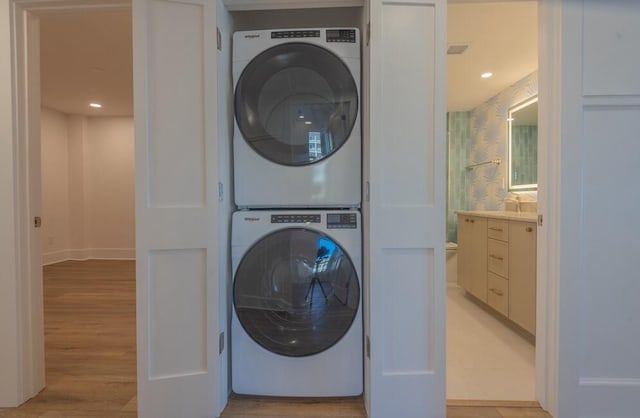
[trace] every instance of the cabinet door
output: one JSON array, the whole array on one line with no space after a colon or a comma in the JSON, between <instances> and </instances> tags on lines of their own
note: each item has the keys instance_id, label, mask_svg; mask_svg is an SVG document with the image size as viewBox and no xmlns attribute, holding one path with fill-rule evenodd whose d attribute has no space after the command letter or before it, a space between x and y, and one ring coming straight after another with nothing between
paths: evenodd
<instances>
[{"instance_id":1,"label":"cabinet door","mask_svg":"<svg viewBox=\"0 0 640 418\"><path fill-rule=\"evenodd\" d=\"M458 268L459 282L460 286L482 301L487 303L487 219L478 217L460 215L458 219Z\"/></svg>"},{"instance_id":2,"label":"cabinet door","mask_svg":"<svg viewBox=\"0 0 640 418\"><path fill-rule=\"evenodd\" d=\"M472 231L468 216L462 215L458 215L458 226L457 233L458 247L457 251L458 275L458 284L464 289L469 292L471 291L471 264L473 247L472 240Z\"/></svg>"},{"instance_id":3,"label":"cabinet door","mask_svg":"<svg viewBox=\"0 0 640 418\"><path fill-rule=\"evenodd\" d=\"M536 224L524 222L511 222L509 226L509 318L529 332L535 335L536 303Z\"/></svg>"}]
</instances>

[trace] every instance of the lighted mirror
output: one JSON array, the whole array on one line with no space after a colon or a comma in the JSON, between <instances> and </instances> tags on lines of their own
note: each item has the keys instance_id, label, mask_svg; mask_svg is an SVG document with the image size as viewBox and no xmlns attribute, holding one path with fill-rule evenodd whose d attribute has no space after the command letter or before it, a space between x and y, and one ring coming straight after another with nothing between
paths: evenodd
<instances>
[{"instance_id":1,"label":"lighted mirror","mask_svg":"<svg viewBox=\"0 0 640 418\"><path fill-rule=\"evenodd\" d=\"M537 169L538 129L537 125L538 115L538 98L534 97L509 109L508 116L509 169L509 191L520 191L537 190Z\"/></svg>"}]
</instances>

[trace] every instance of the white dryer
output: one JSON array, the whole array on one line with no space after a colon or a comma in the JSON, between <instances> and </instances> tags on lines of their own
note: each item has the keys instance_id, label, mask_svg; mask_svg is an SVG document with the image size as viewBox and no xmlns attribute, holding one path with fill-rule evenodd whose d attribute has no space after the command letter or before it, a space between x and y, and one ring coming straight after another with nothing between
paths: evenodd
<instances>
[{"instance_id":1,"label":"white dryer","mask_svg":"<svg viewBox=\"0 0 640 418\"><path fill-rule=\"evenodd\" d=\"M360 216L357 211L241 211L234 213L232 226L233 300L231 337L232 367L232 388L235 393L274 396L355 396L363 393L363 339L361 278L361 239Z\"/></svg>"},{"instance_id":2,"label":"white dryer","mask_svg":"<svg viewBox=\"0 0 640 418\"><path fill-rule=\"evenodd\" d=\"M235 197L236 205L241 208L284 208L311 207L352 208L361 206L361 153L360 92L360 30L353 28L317 29L244 31L235 33L233 39L233 69L235 124L233 142Z\"/></svg>"}]
</instances>

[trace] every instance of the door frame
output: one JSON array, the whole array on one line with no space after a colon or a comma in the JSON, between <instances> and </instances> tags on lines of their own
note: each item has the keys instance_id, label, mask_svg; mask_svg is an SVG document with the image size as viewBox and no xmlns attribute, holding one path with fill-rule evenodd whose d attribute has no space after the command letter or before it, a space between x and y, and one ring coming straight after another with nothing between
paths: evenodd
<instances>
[{"instance_id":1,"label":"door frame","mask_svg":"<svg viewBox=\"0 0 640 418\"><path fill-rule=\"evenodd\" d=\"M559 182L561 171L559 155L562 143L554 138L561 138L561 112L562 98L560 92L562 61L561 39L562 19L560 8L554 0L538 0L538 89L539 111L538 116L539 136L538 161L538 212L539 216L537 242L536 343L535 357L536 389L536 397L542 407L554 416L558 414L559 370L559 345L560 297L559 293L560 263L559 255L561 231L558 221L561 215Z\"/></svg>"},{"instance_id":2,"label":"door frame","mask_svg":"<svg viewBox=\"0 0 640 418\"><path fill-rule=\"evenodd\" d=\"M19 299L16 311L18 327L18 364L23 367L19 370L18 405L36 395L45 385L44 330L43 322L42 273L33 271L32 259L42 259L42 242L31 234L33 217L41 214L34 212L33 202L38 201L38 209L41 191L40 182L33 183L32 175L40 176L40 163L30 161L40 159L40 151L32 149L30 135L40 136L40 68L39 55L40 45L39 30L40 16L44 14L94 12L100 10L131 10L131 3L127 0L101 0L96 2L89 0L9 0L13 41L11 50L13 95L14 147L14 162L17 168L14 188L17 199L15 221L17 232L15 240L16 256L16 275Z\"/></svg>"},{"instance_id":3,"label":"door frame","mask_svg":"<svg viewBox=\"0 0 640 418\"><path fill-rule=\"evenodd\" d=\"M550 138L561 138L561 79L561 36L562 20L561 11L552 0L539 0L539 78L541 109L539 115L540 132L547 141L542 141L539 153L540 166L538 199L539 211L545 218L544 228L540 228L538 238L537 342L536 357L536 394L541 405L555 416L558 410L559 375L559 294L560 260L558 254L560 247L561 229L557 221L560 215L558 182L560 178L560 142ZM27 83L28 65L23 58L26 51L27 32L22 25L27 17L47 13L122 8L131 9L131 3L126 0L115 0L95 2L88 0L10 0L13 41L11 54L13 74L12 79L13 88L14 158L17 167L28 167L29 154L23 147L27 143L26 128L33 115L23 103L33 103L33 98L39 98L39 89ZM33 313L29 298L33 297L28 263L35 250L29 247L29 218L29 195L28 176L24 170L17 170L14 182L14 194L16 199L14 220L16 224L26 226L18 229L14 241L16 269L15 273L20 295L16 312L19 339L17 353L29 353L43 338L43 334L29 325L29 319ZM19 360L22 365L21 396L23 402L35 395L39 390L36 376L40 373L44 374L44 357L27 359L20 356Z\"/></svg>"}]
</instances>

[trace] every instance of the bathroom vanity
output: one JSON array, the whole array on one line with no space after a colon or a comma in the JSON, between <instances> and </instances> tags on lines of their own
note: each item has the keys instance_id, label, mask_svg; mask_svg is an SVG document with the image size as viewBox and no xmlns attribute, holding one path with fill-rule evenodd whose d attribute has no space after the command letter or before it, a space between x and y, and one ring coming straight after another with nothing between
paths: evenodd
<instances>
[{"instance_id":1,"label":"bathroom vanity","mask_svg":"<svg viewBox=\"0 0 640 418\"><path fill-rule=\"evenodd\" d=\"M458 211L458 284L478 301L483 303L535 337L536 301L536 212L482 211Z\"/></svg>"}]
</instances>

